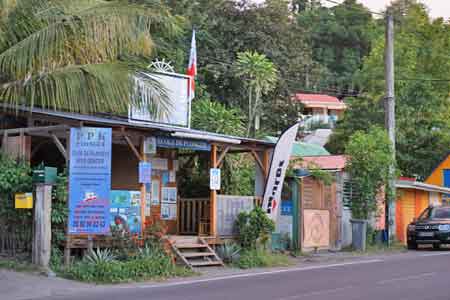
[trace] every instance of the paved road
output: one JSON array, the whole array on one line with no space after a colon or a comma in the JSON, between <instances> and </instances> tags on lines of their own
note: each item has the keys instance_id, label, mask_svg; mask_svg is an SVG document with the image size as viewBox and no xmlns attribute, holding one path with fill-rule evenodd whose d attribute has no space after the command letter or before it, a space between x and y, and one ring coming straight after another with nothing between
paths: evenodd
<instances>
[{"instance_id":1,"label":"paved road","mask_svg":"<svg viewBox=\"0 0 450 300\"><path fill-rule=\"evenodd\" d=\"M324 265L308 267L300 267L287 270L268 271L257 274L239 274L221 278L191 279L187 281L162 284L127 286L103 288L96 288L70 295L55 297L50 299L76 300L74 299L93 300L105 299L110 300L203 300L237 300L242 299L249 300L253 299L264 300L363 300L450 300L450 252L424 252L411 252L406 254L389 256L385 258L368 258L361 260L330 265Z\"/></svg>"}]
</instances>

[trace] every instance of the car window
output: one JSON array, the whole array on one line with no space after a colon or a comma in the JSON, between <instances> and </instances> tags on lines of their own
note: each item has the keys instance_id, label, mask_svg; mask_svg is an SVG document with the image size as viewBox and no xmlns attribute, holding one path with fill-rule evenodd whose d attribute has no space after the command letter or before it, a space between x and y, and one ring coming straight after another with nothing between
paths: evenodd
<instances>
[{"instance_id":1,"label":"car window","mask_svg":"<svg viewBox=\"0 0 450 300\"><path fill-rule=\"evenodd\" d=\"M418 219L421 220L425 220L430 218L430 208L428 208L424 211L423 211L421 215L420 215Z\"/></svg>"},{"instance_id":2,"label":"car window","mask_svg":"<svg viewBox=\"0 0 450 300\"><path fill-rule=\"evenodd\" d=\"M450 207L445 207L447 208L435 208L432 213L432 218L441 219L445 219L450 218Z\"/></svg>"}]
</instances>

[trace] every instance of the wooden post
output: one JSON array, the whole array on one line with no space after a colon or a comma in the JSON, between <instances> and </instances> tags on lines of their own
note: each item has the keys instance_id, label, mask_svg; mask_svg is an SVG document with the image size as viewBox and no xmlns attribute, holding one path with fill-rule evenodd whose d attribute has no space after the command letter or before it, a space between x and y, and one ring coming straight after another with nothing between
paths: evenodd
<instances>
[{"instance_id":1,"label":"wooden post","mask_svg":"<svg viewBox=\"0 0 450 300\"><path fill-rule=\"evenodd\" d=\"M216 229L217 229L216 222L217 217L216 215L217 195L217 191L215 190L210 190L210 235L214 237L215 237L217 232ZM211 158L210 156L211 164L211 168L217 168L217 147L215 144L211 145Z\"/></svg>"},{"instance_id":2,"label":"wooden post","mask_svg":"<svg viewBox=\"0 0 450 300\"><path fill-rule=\"evenodd\" d=\"M71 252L70 248L71 246L71 242L68 228L69 224L67 224L66 231L66 241L64 250L64 254L63 261L64 259L64 264L66 267L70 265L70 260ZM67 178L68 180L70 175L69 171L70 161L71 154L70 156L70 130L69 130L66 137L66 164ZM68 211L70 210L69 199L70 194L69 189L69 180L67 182L67 203Z\"/></svg>"},{"instance_id":3,"label":"wooden post","mask_svg":"<svg viewBox=\"0 0 450 300\"><path fill-rule=\"evenodd\" d=\"M36 186L35 199L34 228L34 232L32 252L32 262L37 265L46 269L48 269L51 252L51 206L52 186L49 184L39 184Z\"/></svg>"}]
</instances>

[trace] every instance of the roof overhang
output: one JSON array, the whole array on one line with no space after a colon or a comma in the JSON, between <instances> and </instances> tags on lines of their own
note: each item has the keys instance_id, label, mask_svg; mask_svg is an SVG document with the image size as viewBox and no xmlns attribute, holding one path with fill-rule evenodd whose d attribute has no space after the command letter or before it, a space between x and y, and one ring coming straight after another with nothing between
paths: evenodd
<instances>
[{"instance_id":1,"label":"roof overhang","mask_svg":"<svg viewBox=\"0 0 450 300\"><path fill-rule=\"evenodd\" d=\"M216 143L227 144L238 149L251 148L267 149L275 147L275 142L250 138L240 137L210 132L199 130L164 124L147 122L147 123L130 123L127 118L115 116L92 115L76 113L64 112L53 110L39 108L19 107L11 107L1 103L0 106L4 108L3 112L13 115L19 115L30 116L30 114L39 117L50 117L65 125L65 121L74 121L76 125L78 122L84 126L101 126L125 128L132 130L133 129L141 131L149 131L149 135L158 132L175 137L202 140Z\"/></svg>"},{"instance_id":2,"label":"roof overhang","mask_svg":"<svg viewBox=\"0 0 450 300\"><path fill-rule=\"evenodd\" d=\"M402 180L397 180L396 183L396 188L412 189L425 191L432 192L436 192L441 193L450 194L450 188L435 185L423 183L423 182L412 181Z\"/></svg>"}]
</instances>

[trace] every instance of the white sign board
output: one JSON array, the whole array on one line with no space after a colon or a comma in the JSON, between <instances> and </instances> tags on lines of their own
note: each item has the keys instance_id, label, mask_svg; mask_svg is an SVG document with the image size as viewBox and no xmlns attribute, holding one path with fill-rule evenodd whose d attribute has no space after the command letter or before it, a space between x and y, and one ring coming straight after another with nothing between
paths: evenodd
<instances>
[{"instance_id":1,"label":"white sign board","mask_svg":"<svg viewBox=\"0 0 450 300\"><path fill-rule=\"evenodd\" d=\"M234 225L240 212L248 212L252 210L254 206L254 198L247 196L240 196L218 195L217 198L217 232L219 236L232 236L236 234Z\"/></svg>"},{"instance_id":2,"label":"white sign board","mask_svg":"<svg viewBox=\"0 0 450 300\"><path fill-rule=\"evenodd\" d=\"M220 169L216 168L211 168L210 171L210 189L213 190L220 190L221 186L221 174Z\"/></svg>"},{"instance_id":3,"label":"white sign board","mask_svg":"<svg viewBox=\"0 0 450 300\"><path fill-rule=\"evenodd\" d=\"M156 117L151 115L148 109L148 97L144 96L145 95L152 94L152 90L149 86L147 82L137 77L135 79L137 93L140 95L139 102L129 108L129 122L140 123L159 123L184 127L190 127L190 114L191 104L188 95L188 85L189 77L185 75L176 73L156 72L146 74L142 74L142 76L146 76L150 79L158 81L165 90L170 102L169 112L164 116Z\"/></svg>"}]
</instances>

